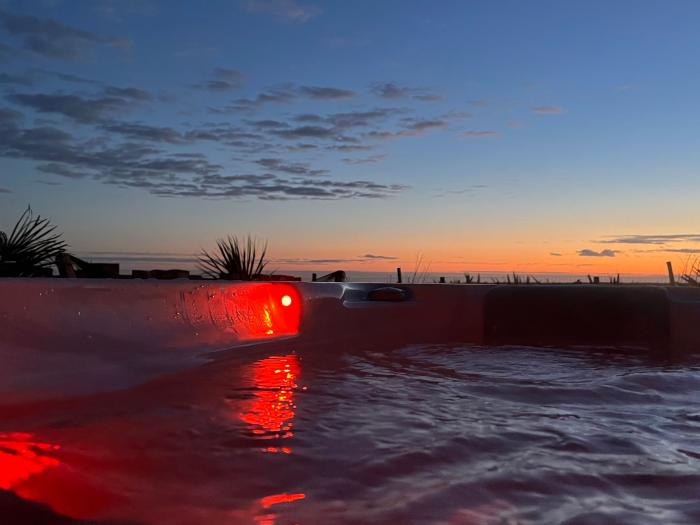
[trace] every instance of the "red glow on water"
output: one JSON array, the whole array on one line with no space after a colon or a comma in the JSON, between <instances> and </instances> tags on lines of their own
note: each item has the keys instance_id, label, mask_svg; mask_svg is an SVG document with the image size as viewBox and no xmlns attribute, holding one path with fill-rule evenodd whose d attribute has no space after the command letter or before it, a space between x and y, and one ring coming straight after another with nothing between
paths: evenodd
<instances>
[{"instance_id":1,"label":"red glow on water","mask_svg":"<svg viewBox=\"0 0 700 525\"><path fill-rule=\"evenodd\" d=\"M32 433L15 432L13 433L0 433L0 489L10 490L23 499L44 504L60 514L77 518L90 517L113 504L115 499L112 495L94 485L91 481L76 475L73 470L53 456L61 449L59 445L38 441Z\"/></svg>"},{"instance_id":2,"label":"red glow on water","mask_svg":"<svg viewBox=\"0 0 700 525\"><path fill-rule=\"evenodd\" d=\"M296 501L303 499L307 496L303 493L282 493L261 498L260 503L263 508L267 509L274 505Z\"/></svg>"},{"instance_id":3,"label":"red glow on water","mask_svg":"<svg viewBox=\"0 0 700 525\"><path fill-rule=\"evenodd\" d=\"M59 446L32 440L33 435L29 433L0 433L0 489L12 490L33 476L42 472L47 468L59 465L59 461L49 455L53 451L58 450Z\"/></svg>"},{"instance_id":4,"label":"red glow on water","mask_svg":"<svg viewBox=\"0 0 700 525\"><path fill-rule=\"evenodd\" d=\"M301 300L298 292L292 285L276 283L255 283L236 289L235 294L231 296L231 309L241 336L245 338L263 338L278 336L296 335L299 331L301 315Z\"/></svg>"},{"instance_id":5,"label":"red glow on water","mask_svg":"<svg viewBox=\"0 0 700 525\"><path fill-rule=\"evenodd\" d=\"M299 360L295 354L283 356L272 356L254 363L252 371L253 381L256 388L254 398L250 401L246 411L240 414L240 419L249 425L253 434L270 438L279 438L283 439L293 436L291 429L296 407L294 399L297 382L300 372ZM291 449L287 447L266 447L266 452L277 452L290 453Z\"/></svg>"}]
</instances>

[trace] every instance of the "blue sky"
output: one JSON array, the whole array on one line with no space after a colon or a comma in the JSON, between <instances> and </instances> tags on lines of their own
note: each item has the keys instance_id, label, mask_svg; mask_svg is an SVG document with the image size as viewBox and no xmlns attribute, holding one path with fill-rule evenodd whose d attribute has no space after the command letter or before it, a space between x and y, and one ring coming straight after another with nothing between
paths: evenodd
<instances>
[{"instance_id":1,"label":"blue sky","mask_svg":"<svg viewBox=\"0 0 700 525\"><path fill-rule=\"evenodd\" d=\"M247 0L198 3L131 0L0 1L0 224L7 227L27 204L58 222L76 251L193 253L227 233L252 233L270 240L271 253L283 267L334 265L378 269L412 261L419 250L439 269L518 269L533 271L663 272L662 261L700 251L697 225L700 69L698 63L700 5L695 2L484 2L321 2L289 0Z\"/></svg>"}]
</instances>

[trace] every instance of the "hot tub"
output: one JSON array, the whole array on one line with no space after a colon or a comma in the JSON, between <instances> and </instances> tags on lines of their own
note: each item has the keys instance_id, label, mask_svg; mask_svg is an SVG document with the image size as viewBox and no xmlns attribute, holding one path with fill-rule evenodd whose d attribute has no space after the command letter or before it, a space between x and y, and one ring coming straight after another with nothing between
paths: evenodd
<instances>
[{"instance_id":1,"label":"hot tub","mask_svg":"<svg viewBox=\"0 0 700 525\"><path fill-rule=\"evenodd\" d=\"M651 516L666 522L694 521L700 515L695 496L700 487L697 473L700 370L692 355L700 348L700 292L695 288L619 285L397 285L345 283L255 283L5 279L0 284L0 513L12 523L64 523L84 519L139 523L449 523L588 520L643 521Z\"/></svg>"}]
</instances>

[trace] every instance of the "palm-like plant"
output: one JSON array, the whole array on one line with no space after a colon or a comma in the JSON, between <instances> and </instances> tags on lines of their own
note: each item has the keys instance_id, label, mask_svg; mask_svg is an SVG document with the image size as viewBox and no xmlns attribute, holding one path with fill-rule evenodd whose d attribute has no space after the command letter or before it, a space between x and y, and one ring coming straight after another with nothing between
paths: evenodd
<instances>
[{"instance_id":1,"label":"palm-like plant","mask_svg":"<svg viewBox=\"0 0 700 525\"><path fill-rule=\"evenodd\" d=\"M245 243L239 243L237 236L229 236L225 239L216 240L218 251L212 253L202 250L199 260L199 267L205 276L221 279L244 280L253 280L261 275L268 262L266 258L267 242L260 243L248 234Z\"/></svg>"},{"instance_id":2,"label":"palm-like plant","mask_svg":"<svg viewBox=\"0 0 700 525\"><path fill-rule=\"evenodd\" d=\"M54 263L57 255L64 252L67 245L63 240L61 233L55 233L56 227L49 220L38 215L35 218L29 206L22 214L9 235L0 230L0 275L9 276L31 276L41 273L41 270L49 267Z\"/></svg>"}]
</instances>

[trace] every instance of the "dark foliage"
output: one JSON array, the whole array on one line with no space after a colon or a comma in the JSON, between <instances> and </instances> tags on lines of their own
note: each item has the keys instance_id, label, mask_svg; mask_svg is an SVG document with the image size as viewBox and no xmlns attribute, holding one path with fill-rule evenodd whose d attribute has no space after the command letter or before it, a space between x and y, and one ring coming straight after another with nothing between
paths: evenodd
<instances>
[{"instance_id":1,"label":"dark foliage","mask_svg":"<svg viewBox=\"0 0 700 525\"><path fill-rule=\"evenodd\" d=\"M237 236L230 236L226 239L221 239L217 241L218 252L210 253L203 249L199 259L199 267L205 276L221 279L242 280L253 280L259 277L267 264L266 258L267 242L258 247L258 241L249 235L246 239L245 244L239 242Z\"/></svg>"},{"instance_id":2,"label":"dark foliage","mask_svg":"<svg viewBox=\"0 0 700 525\"><path fill-rule=\"evenodd\" d=\"M64 252L67 245L62 239L62 235L55 232L56 228L49 220L38 215L35 218L29 206L22 214L9 235L0 230L0 275L6 276L21 277L43 275L50 266L54 264L57 255Z\"/></svg>"}]
</instances>

